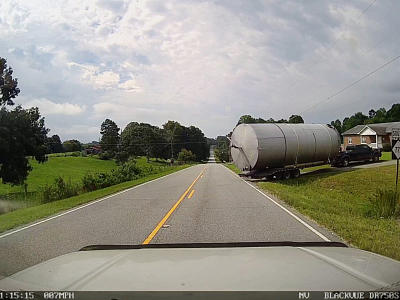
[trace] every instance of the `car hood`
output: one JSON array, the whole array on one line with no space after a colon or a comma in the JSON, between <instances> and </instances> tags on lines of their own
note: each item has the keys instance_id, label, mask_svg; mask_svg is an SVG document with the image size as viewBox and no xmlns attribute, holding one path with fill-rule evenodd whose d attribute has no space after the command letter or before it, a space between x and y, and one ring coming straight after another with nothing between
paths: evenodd
<instances>
[{"instance_id":1,"label":"car hood","mask_svg":"<svg viewBox=\"0 0 400 300\"><path fill-rule=\"evenodd\" d=\"M324 290L357 290L398 289L400 274L400 262L372 253L353 248L331 247L285 247L188 248L103 250L81 251L60 256L26 269L0 281L0 290L25 290L102 291L106 290L121 291L239 291Z\"/></svg>"}]
</instances>

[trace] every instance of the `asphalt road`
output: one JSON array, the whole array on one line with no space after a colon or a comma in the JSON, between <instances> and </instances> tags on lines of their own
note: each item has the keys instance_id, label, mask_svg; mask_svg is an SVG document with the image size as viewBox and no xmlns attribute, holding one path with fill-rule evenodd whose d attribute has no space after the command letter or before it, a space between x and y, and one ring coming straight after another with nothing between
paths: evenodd
<instances>
[{"instance_id":1,"label":"asphalt road","mask_svg":"<svg viewBox=\"0 0 400 300\"><path fill-rule=\"evenodd\" d=\"M290 212L276 200L263 194L222 165L213 163L197 165L93 203L46 220L0 234L0 278L11 274L48 259L77 250L87 245L102 244L140 244L144 242L155 243L225 242L254 241L311 241L338 240L328 232L295 213Z\"/></svg>"}]
</instances>

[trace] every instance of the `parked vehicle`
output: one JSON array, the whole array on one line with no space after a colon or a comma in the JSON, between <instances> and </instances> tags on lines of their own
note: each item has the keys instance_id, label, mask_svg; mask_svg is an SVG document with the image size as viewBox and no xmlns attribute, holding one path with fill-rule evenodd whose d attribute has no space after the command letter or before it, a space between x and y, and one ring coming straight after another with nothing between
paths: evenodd
<instances>
[{"instance_id":1,"label":"parked vehicle","mask_svg":"<svg viewBox=\"0 0 400 300\"><path fill-rule=\"evenodd\" d=\"M359 161L369 161L378 162L382 154L382 149L374 149L367 145L351 145L346 147L346 150L339 153L332 162L332 166L344 167L348 166L350 162Z\"/></svg>"},{"instance_id":2,"label":"parked vehicle","mask_svg":"<svg viewBox=\"0 0 400 300\"><path fill-rule=\"evenodd\" d=\"M340 137L338 132L333 128L327 125L317 124L289 124L264 123L260 124L240 124L232 131L230 148L233 161L237 167L243 171L241 175L254 178L282 178L299 177L301 168L329 163L340 152Z\"/></svg>"}]
</instances>

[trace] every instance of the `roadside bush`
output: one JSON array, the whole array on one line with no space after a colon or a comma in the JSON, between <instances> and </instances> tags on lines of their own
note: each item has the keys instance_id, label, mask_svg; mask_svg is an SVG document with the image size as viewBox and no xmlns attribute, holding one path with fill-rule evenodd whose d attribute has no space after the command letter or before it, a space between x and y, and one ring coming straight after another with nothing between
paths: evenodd
<instances>
[{"instance_id":1,"label":"roadside bush","mask_svg":"<svg viewBox=\"0 0 400 300\"><path fill-rule=\"evenodd\" d=\"M80 189L79 186L74 184L70 181L66 182L62 177L57 177L52 185L45 185L45 186L41 188L40 192L42 196L42 202L46 203L78 195Z\"/></svg>"},{"instance_id":2,"label":"roadside bush","mask_svg":"<svg viewBox=\"0 0 400 300\"><path fill-rule=\"evenodd\" d=\"M115 155L115 153L111 151L106 151L99 154L99 159L103 160L107 160L112 159Z\"/></svg>"},{"instance_id":3,"label":"roadside bush","mask_svg":"<svg viewBox=\"0 0 400 300\"><path fill-rule=\"evenodd\" d=\"M378 189L374 196L371 200L371 209L367 212L368 216L380 218L389 218L393 216L398 215L400 211L399 195L392 190L388 190Z\"/></svg>"},{"instance_id":4,"label":"roadside bush","mask_svg":"<svg viewBox=\"0 0 400 300\"><path fill-rule=\"evenodd\" d=\"M384 144L382 150L384 152L392 152L392 149L391 144Z\"/></svg>"},{"instance_id":5,"label":"roadside bush","mask_svg":"<svg viewBox=\"0 0 400 300\"><path fill-rule=\"evenodd\" d=\"M124 151L119 151L121 152L117 152L115 156L116 162L119 166L120 165L128 161L129 160L129 156L130 156L128 152Z\"/></svg>"},{"instance_id":6,"label":"roadside bush","mask_svg":"<svg viewBox=\"0 0 400 300\"><path fill-rule=\"evenodd\" d=\"M184 148L179 152L178 157L178 161L185 162L197 161L196 160L196 156L191 151Z\"/></svg>"},{"instance_id":7,"label":"roadside bush","mask_svg":"<svg viewBox=\"0 0 400 300\"><path fill-rule=\"evenodd\" d=\"M136 160L130 160L122 165L116 169L114 169L109 173L89 173L84 176L82 180L82 187L85 192L92 191L110 186L135 179L141 176L143 172L136 164Z\"/></svg>"}]
</instances>

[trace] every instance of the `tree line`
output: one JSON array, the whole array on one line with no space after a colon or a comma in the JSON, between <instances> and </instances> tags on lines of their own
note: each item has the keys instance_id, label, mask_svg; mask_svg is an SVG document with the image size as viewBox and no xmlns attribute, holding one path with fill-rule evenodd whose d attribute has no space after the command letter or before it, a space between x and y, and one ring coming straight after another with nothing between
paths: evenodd
<instances>
[{"instance_id":1,"label":"tree line","mask_svg":"<svg viewBox=\"0 0 400 300\"><path fill-rule=\"evenodd\" d=\"M103 152L101 158L106 159L115 158L119 161L124 162L130 157L141 156L145 156L149 159L151 157L161 159L177 159L187 161L202 161L207 159L209 155L210 144L200 129L194 126L186 127L175 121L169 121L163 124L161 128L147 123L130 122L120 134L120 129L114 121L107 119L101 124L101 139L100 144Z\"/></svg>"},{"instance_id":2,"label":"tree line","mask_svg":"<svg viewBox=\"0 0 400 300\"><path fill-rule=\"evenodd\" d=\"M368 111L368 115L365 115L361 112L357 112L349 117L345 117L341 122L339 119L333 121L329 124L336 128L336 129L340 134L358 125L364 125L376 123L396 122L400 121L400 104L393 104L391 108L387 112L385 108L380 108L377 110L372 109Z\"/></svg>"}]
</instances>

